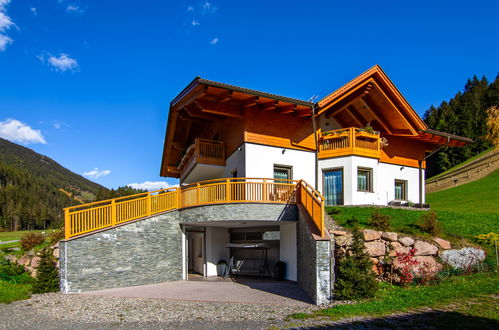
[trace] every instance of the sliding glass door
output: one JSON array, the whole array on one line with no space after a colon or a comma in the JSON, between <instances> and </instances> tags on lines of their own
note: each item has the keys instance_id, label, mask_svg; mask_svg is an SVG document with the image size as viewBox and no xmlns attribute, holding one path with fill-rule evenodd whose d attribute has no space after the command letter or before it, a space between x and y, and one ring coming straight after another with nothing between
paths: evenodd
<instances>
[{"instance_id":1,"label":"sliding glass door","mask_svg":"<svg viewBox=\"0 0 499 330\"><path fill-rule=\"evenodd\" d=\"M334 169L328 170L323 172L323 190L325 201L327 206L336 205L343 205L343 169Z\"/></svg>"}]
</instances>

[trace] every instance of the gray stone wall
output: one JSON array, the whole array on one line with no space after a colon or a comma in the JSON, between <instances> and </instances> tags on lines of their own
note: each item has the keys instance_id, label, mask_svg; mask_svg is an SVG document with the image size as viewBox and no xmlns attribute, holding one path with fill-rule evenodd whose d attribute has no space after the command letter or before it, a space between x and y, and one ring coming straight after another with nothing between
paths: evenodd
<instances>
[{"instance_id":1,"label":"gray stone wall","mask_svg":"<svg viewBox=\"0 0 499 330\"><path fill-rule=\"evenodd\" d=\"M299 218L297 237L297 263L298 261L297 273L298 283L314 302L319 305L324 304L329 302L332 296L331 269L332 262L331 243L329 240L317 240L314 238L301 208L299 208L298 220Z\"/></svg>"},{"instance_id":2,"label":"gray stone wall","mask_svg":"<svg viewBox=\"0 0 499 330\"><path fill-rule=\"evenodd\" d=\"M212 221L297 221L297 205L277 204L249 203L219 204L193 207L180 210L180 223L190 223Z\"/></svg>"},{"instance_id":3,"label":"gray stone wall","mask_svg":"<svg viewBox=\"0 0 499 330\"><path fill-rule=\"evenodd\" d=\"M174 211L124 225L60 243L60 265L61 291L65 293L86 291L117 287L141 285L182 279L182 233L180 228L178 211Z\"/></svg>"}]
</instances>

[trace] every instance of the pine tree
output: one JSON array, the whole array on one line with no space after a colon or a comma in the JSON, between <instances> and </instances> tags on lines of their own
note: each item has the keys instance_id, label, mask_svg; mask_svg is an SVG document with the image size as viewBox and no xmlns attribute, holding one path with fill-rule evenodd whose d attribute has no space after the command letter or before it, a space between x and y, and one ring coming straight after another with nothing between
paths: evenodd
<instances>
[{"instance_id":1,"label":"pine tree","mask_svg":"<svg viewBox=\"0 0 499 330\"><path fill-rule=\"evenodd\" d=\"M339 261L335 290L336 295L338 299L354 300L368 298L372 298L378 290L378 283L375 274L372 269L372 263L368 254L365 250L362 234L359 230L354 230L353 235L353 241L350 247L348 255Z\"/></svg>"},{"instance_id":2,"label":"pine tree","mask_svg":"<svg viewBox=\"0 0 499 330\"><path fill-rule=\"evenodd\" d=\"M59 281L58 270L55 263L52 253L53 250L50 248L44 248L39 252L40 260L38 267L36 268L37 272L36 280L32 287L33 293L40 293L55 292L59 290Z\"/></svg>"}]
</instances>

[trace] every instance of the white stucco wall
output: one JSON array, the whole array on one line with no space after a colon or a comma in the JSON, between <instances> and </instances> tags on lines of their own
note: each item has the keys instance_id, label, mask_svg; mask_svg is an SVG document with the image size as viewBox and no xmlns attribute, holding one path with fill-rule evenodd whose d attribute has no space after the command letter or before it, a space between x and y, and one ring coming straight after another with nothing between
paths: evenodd
<instances>
[{"instance_id":1,"label":"white stucco wall","mask_svg":"<svg viewBox=\"0 0 499 330\"><path fill-rule=\"evenodd\" d=\"M280 260L286 264L286 273L285 278L286 280L297 281L297 248L296 223L291 223L289 224L284 224L280 226Z\"/></svg>"},{"instance_id":2,"label":"white stucco wall","mask_svg":"<svg viewBox=\"0 0 499 330\"><path fill-rule=\"evenodd\" d=\"M230 238L229 233L227 228L211 227L206 227L206 276L217 276L217 263L222 259L229 263L229 250L224 246L229 242Z\"/></svg>"},{"instance_id":3,"label":"white stucco wall","mask_svg":"<svg viewBox=\"0 0 499 330\"><path fill-rule=\"evenodd\" d=\"M237 169L237 177L246 177L245 172L245 147L243 143L242 145L233 152L226 160L226 165L224 173L224 177L232 177L233 172Z\"/></svg>"},{"instance_id":4,"label":"white stucco wall","mask_svg":"<svg viewBox=\"0 0 499 330\"><path fill-rule=\"evenodd\" d=\"M319 191L323 192L323 171L328 169L343 168L343 173L344 205L360 205L364 204L385 205L394 200L395 180L407 180L407 200L415 203L419 203L419 169L410 167L379 162L377 159L354 156L348 156L322 160L319 161L320 174L319 172ZM372 168L372 176L373 192L365 192L357 191L357 167ZM424 201L424 191L423 193L423 203Z\"/></svg>"},{"instance_id":5,"label":"white stucco wall","mask_svg":"<svg viewBox=\"0 0 499 330\"><path fill-rule=\"evenodd\" d=\"M302 179L313 185L315 178L314 166L315 162L315 156L314 152L301 151L299 150L274 147L254 144L249 143L245 143L244 147L245 153L245 161L246 177L263 178L273 178L273 171L274 165L283 165L292 167L292 179L297 180Z\"/></svg>"}]
</instances>

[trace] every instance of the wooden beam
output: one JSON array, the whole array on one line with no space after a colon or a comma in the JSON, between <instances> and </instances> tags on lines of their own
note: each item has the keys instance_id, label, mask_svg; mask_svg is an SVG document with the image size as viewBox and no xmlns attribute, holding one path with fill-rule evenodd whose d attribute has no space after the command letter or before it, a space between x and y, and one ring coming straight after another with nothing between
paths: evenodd
<instances>
[{"instance_id":1,"label":"wooden beam","mask_svg":"<svg viewBox=\"0 0 499 330\"><path fill-rule=\"evenodd\" d=\"M356 111L353 105L352 105L346 108L347 113L354 119L354 121L360 126L358 127L363 127L364 125L354 113ZM353 107L353 111L352 109Z\"/></svg>"},{"instance_id":2,"label":"wooden beam","mask_svg":"<svg viewBox=\"0 0 499 330\"><path fill-rule=\"evenodd\" d=\"M233 95L233 91L231 90L228 91L222 95L221 95L219 100L217 101L220 103L224 103L231 100Z\"/></svg>"},{"instance_id":3,"label":"wooden beam","mask_svg":"<svg viewBox=\"0 0 499 330\"><path fill-rule=\"evenodd\" d=\"M275 109L277 107L278 101L272 101L268 102L260 104L260 109L266 111Z\"/></svg>"},{"instance_id":4,"label":"wooden beam","mask_svg":"<svg viewBox=\"0 0 499 330\"><path fill-rule=\"evenodd\" d=\"M188 105L184 108L190 117L194 118L207 120L212 121L216 119L216 117L210 115L205 113L202 113L200 108L195 103L193 104Z\"/></svg>"},{"instance_id":5,"label":"wooden beam","mask_svg":"<svg viewBox=\"0 0 499 330\"><path fill-rule=\"evenodd\" d=\"M360 96L359 100L362 106L369 111L370 111L373 116L383 127L387 132L388 134L392 134L392 132L387 126L370 107L362 96L361 98Z\"/></svg>"},{"instance_id":6,"label":"wooden beam","mask_svg":"<svg viewBox=\"0 0 499 330\"><path fill-rule=\"evenodd\" d=\"M195 103L201 110L203 112L229 117L238 118L244 118L240 107L228 105L229 104L221 104L217 102L212 102L199 99Z\"/></svg>"},{"instance_id":7,"label":"wooden beam","mask_svg":"<svg viewBox=\"0 0 499 330\"><path fill-rule=\"evenodd\" d=\"M258 96L253 96L248 99L244 100L242 103L242 105L245 109L253 106L258 104L259 98Z\"/></svg>"},{"instance_id":8,"label":"wooden beam","mask_svg":"<svg viewBox=\"0 0 499 330\"><path fill-rule=\"evenodd\" d=\"M292 113L296 111L296 105L287 105L289 106L278 107L277 110L280 114L285 114Z\"/></svg>"},{"instance_id":9,"label":"wooden beam","mask_svg":"<svg viewBox=\"0 0 499 330\"><path fill-rule=\"evenodd\" d=\"M298 111L297 111L293 114L297 117L310 117L312 114L310 110L300 110Z\"/></svg>"}]
</instances>

